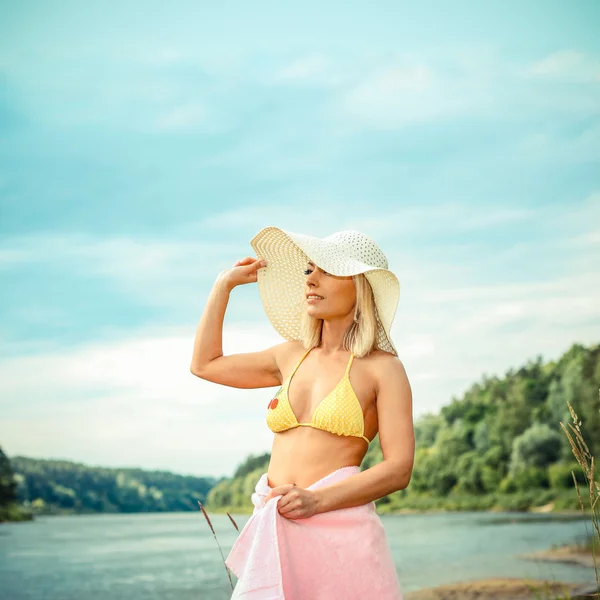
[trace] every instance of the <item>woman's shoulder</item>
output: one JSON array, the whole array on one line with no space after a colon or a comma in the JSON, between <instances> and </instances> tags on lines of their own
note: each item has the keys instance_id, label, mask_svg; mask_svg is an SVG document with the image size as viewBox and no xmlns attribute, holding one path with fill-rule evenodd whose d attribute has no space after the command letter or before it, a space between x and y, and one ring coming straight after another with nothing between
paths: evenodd
<instances>
[{"instance_id":1,"label":"woman's shoulder","mask_svg":"<svg viewBox=\"0 0 600 600\"><path fill-rule=\"evenodd\" d=\"M406 372L403 363L399 356L383 350L377 349L372 351L362 359L369 365L371 373L377 378L388 376L391 374L396 374L406 377Z\"/></svg>"},{"instance_id":2,"label":"woman's shoulder","mask_svg":"<svg viewBox=\"0 0 600 600\"><path fill-rule=\"evenodd\" d=\"M272 349L275 353L277 362L281 367L286 368L287 365L296 361L303 355L306 350L301 342L296 340L289 341L285 341L275 345Z\"/></svg>"},{"instance_id":3,"label":"woman's shoulder","mask_svg":"<svg viewBox=\"0 0 600 600\"><path fill-rule=\"evenodd\" d=\"M363 357L365 359L375 364L381 364L388 365L392 363L401 363L399 356L387 351L379 349L375 349L368 354Z\"/></svg>"}]
</instances>

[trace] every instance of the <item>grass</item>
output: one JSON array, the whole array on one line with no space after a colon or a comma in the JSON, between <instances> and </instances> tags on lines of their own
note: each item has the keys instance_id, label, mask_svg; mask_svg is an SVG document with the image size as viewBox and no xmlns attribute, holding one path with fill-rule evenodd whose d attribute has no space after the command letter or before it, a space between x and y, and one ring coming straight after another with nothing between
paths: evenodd
<instances>
[{"instance_id":1,"label":"grass","mask_svg":"<svg viewBox=\"0 0 600 600\"><path fill-rule=\"evenodd\" d=\"M581 430L581 422L570 403L566 401L572 418L573 423L568 423L568 427L559 422L569 441L574 455L583 471L587 487L587 497L585 501L589 501L590 513L592 528L592 533L588 538L586 546L591 546L596 584L596 598L600 598L600 579L596 554L597 548L600 544L600 530L599 517L600 507L599 503L600 493L600 482L596 479L595 466L595 459L586 443ZM580 489L580 485L577 481L576 474L572 472L573 479L582 513L586 515L586 510Z\"/></svg>"},{"instance_id":2,"label":"grass","mask_svg":"<svg viewBox=\"0 0 600 600\"><path fill-rule=\"evenodd\" d=\"M573 546L573 550L592 553L596 584L596 592L588 598L600 598L600 579L596 554L597 549L600 545L600 531L599 518L600 506L599 502L600 494L600 483L597 479L595 468L595 458L591 453L580 428L582 424L570 403L566 401L572 418L573 423L564 424L560 422L561 427L565 433L572 448L573 453L584 474L587 490L586 503L589 503L589 514L592 527L592 531L584 542ZM572 596L568 590L564 588L563 595L557 596L552 592L547 584L541 596L538 589L529 588L536 598L558 600L571 600ZM584 515L588 514L575 472L571 472L581 511Z\"/></svg>"},{"instance_id":3,"label":"grass","mask_svg":"<svg viewBox=\"0 0 600 600\"><path fill-rule=\"evenodd\" d=\"M211 530L216 542L220 552L226 572L227 573L232 590L234 589L234 585L231 577L231 573L225 562L225 558L220 545L211 521L208 514L199 500L198 502L201 510ZM236 522L231 515L227 511L227 515L238 533L239 533L239 529Z\"/></svg>"}]
</instances>

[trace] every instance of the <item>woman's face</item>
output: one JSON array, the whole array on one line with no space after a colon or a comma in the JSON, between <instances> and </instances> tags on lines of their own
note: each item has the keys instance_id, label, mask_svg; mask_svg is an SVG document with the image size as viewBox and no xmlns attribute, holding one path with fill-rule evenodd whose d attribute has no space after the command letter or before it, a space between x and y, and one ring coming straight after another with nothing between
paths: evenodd
<instances>
[{"instance_id":1,"label":"woman's face","mask_svg":"<svg viewBox=\"0 0 600 600\"><path fill-rule=\"evenodd\" d=\"M305 300L308 314L315 318L326 319L346 316L354 310L356 295L355 285L352 276L335 276L324 271L309 260L305 272L306 278L305 283ZM317 295L322 299L311 299L310 295Z\"/></svg>"}]
</instances>

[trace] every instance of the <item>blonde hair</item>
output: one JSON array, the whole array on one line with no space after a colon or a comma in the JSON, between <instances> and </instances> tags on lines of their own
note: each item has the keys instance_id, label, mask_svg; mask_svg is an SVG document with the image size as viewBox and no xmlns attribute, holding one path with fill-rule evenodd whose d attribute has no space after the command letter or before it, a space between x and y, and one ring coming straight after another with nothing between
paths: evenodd
<instances>
[{"instance_id":1,"label":"blonde hair","mask_svg":"<svg viewBox=\"0 0 600 600\"><path fill-rule=\"evenodd\" d=\"M378 349L377 339L378 325L378 317L372 289L370 284L364 274L360 273L352 276L355 284L356 294L355 319L344 334L343 345L344 349L351 352L358 358L364 357L374 350ZM301 314L300 326L301 341L306 349L313 348L319 345L321 341L323 319L311 317L305 309Z\"/></svg>"}]
</instances>

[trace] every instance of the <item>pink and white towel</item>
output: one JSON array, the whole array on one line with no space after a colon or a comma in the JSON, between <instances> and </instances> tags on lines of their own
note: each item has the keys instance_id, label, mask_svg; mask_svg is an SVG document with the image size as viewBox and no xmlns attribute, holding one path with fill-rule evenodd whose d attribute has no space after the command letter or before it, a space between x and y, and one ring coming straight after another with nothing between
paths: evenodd
<instances>
[{"instance_id":1,"label":"pink and white towel","mask_svg":"<svg viewBox=\"0 0 600 600\"><path fill-rule=\"evenodd\" d=\"M264 501L271 488L265 472L259 480L251 497L255 509L235 542L225 562L238 579L231 600L363 600L370 598L381 600L402 600L401 589L383 525L375 510L375 502L359 506L320 513L304 519L289 519L279 514L277 505L280 495ZM352 465L340 468L327 475L306 489L314 489L330 485L360 471L360 467Z\"/></svg>"}]
</instances>

